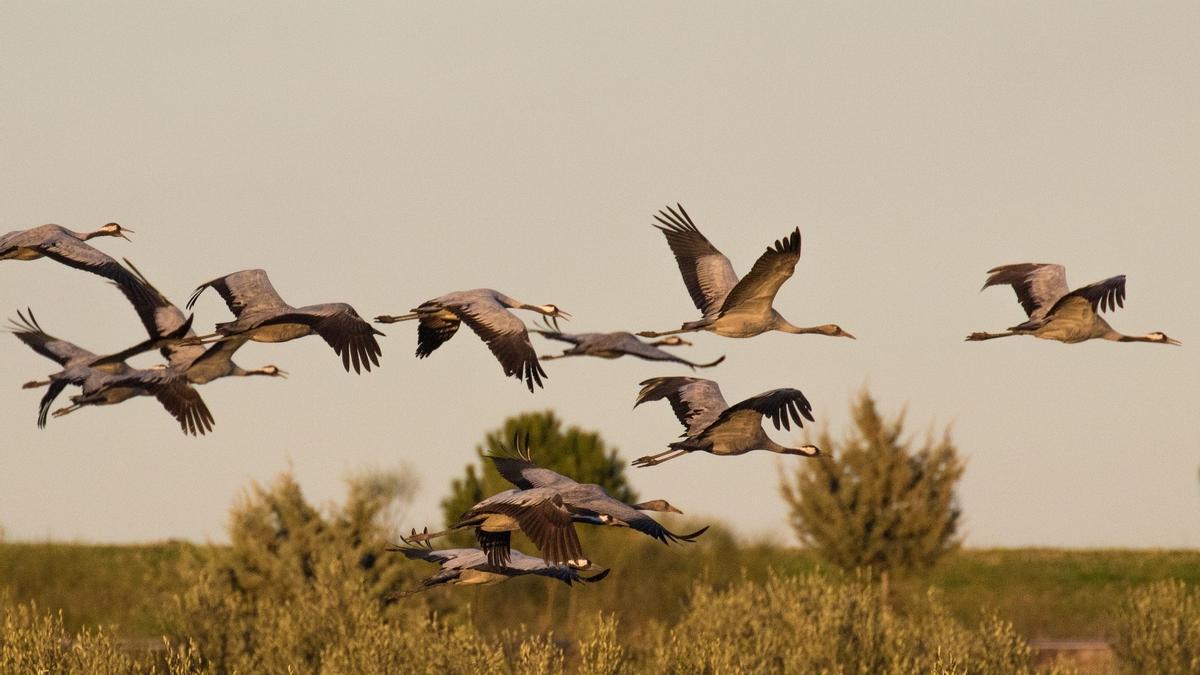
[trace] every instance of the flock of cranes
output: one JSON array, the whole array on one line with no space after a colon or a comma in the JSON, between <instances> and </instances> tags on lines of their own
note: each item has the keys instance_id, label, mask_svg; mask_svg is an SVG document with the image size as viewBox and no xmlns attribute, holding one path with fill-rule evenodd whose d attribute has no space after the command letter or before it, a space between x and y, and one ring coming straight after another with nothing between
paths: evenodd
<instances>
[{"instance_id":1,"label":"flock of cranes","mask_svg":"<svg viewBox=\"0 0 1200 675\"><path fill-rule=\"evenodd\" d=\"M192 330L193 319L159 292L127 258L123 265L87 243L93 238L124 237L132 231L110 222L91 232L77 232L52 224L0 236L0 260L33 260L44 257L105 277L128 298L148 338L116 354L99 355L44 331L31 309L19 311L9 327L19 340L61 367L44 379L25 382L23 388L48 388L38 405L37 425L87 406L114 405L138 396L154 396L187 434L200 435L212 430L214 419L196 387L220 378L254 376L287 377L275 364L247 370L233 362L234 353L247 342L282 342L318 334L341 359L345 370L360 373L379 366L381 333L346 302L293 307L282 299L262 269L239 271L199 285L184 307L189 311L206 288L215 289L234 317L203 336ZM787 321L772 305L781 287L792 275L802 252L799 228L767 248L744 277L738 278L729 260L701 233L681 204L658 212L655 226L664 234L700 318L675 330L570 334L559 331L558 319L572 316L553 304L532 305L490 288L453 292L425 301L405 314L376 316L376 324L417 321L417 358L427 358L466 324L487 346L507 376L521 380L532 393L548 377L540 362L571 356L622 357L710 369L726 358L696 364L660 348L691 345L678 335L703 330L727 337L748 338L770 331L855 338L835 323L802 328ZM515 487L478 502L445 532L413 531L395 551L440 565L440 571L410 593L444 584L488 584L527 574L553 577L568 583L603 580L609 570L582 575L595 566L585 555L575 530L577 524L631 528L665 543L695 541L707 528L679 536L649 517L646 512L682 513L663 499L628 505L610 496L598 485L583 484L534 463L530 449L518 437L506 456L490 456L499 473ZM764 416L778 429L813 420L811 404L799 389L776 388L729 406L715 381L693 377L656 377L643 381L634 405L666 399L685 430L682 439L668 444L665 451L633 460L633 466L649 467L695 452L735 456L755 450L812 457L822 453L815 445L788 448L772 440L763 429ZM1135 337L1117 332L1099 315L1124 305L1125 277L1120 275L1070 291L1062 265L1023 263L992 268L984 286L1011 285L1028 319L1000 333L974 332L965 338L972 342L1025 334L1072 344L1092 339L1180 345L1161 331ZM480 548L433 550L429 541L459 530L473 530ZM572 345L560 354L538 357L529 333ZM542 553L540 559L511 549L511 533L522 531ZM126 360L157 349L165 362L150 368L132 368ZM530 330L512 309L542 314L543 326ZM55 401L69 385L81 389L69 405L50 412ZM650 344L637 337L659 338Z\"/></svg>"}]
</instances>

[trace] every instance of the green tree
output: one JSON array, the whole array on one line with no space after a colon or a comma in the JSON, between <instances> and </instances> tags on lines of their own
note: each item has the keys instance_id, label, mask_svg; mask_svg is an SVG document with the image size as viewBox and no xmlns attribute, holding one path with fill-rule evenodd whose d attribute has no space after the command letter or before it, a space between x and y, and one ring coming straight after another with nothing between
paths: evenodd
<instances>
[{"instance_id":1,"label":"green tree","mask_svg":"<svg viewBox=\"0 0 1200 675\"><path fill-rule=\"evenodd\" d=\"M961 514L955 490L964 468L947 429L938 440L931 436L918 448L903 438L903 414L888 422L881 417L870 394L864 391L852 405L853 427L837 445L826 430L821 433L817 444L830 455L800 463L791 480L781 475L781 491L790 508L790 521L801 541L832 564L846 570L866 567L886 582L889 572L903 573L924 571L961 544L957 534Z\"/></svg>"},{"instance_id":2,"label":"green tree","mask_svg":"<svg viewBox=\"0 0 1200 675\"><path fill-rule=\"evenodd\" d=\"M482 445L476 447L478 462L467 466L463 477L452 480L450 493L441 503L446 524L451 525L469 508L484 498L513 487L498 474L490 461L484 458L484 454L501 454L510 450L515 435L527 436L534 460L540 465L554 470L584 483L595 483L606 489L614 498L630 503L637 499L625 476L624 463L618 459L616 449L608 447L596 432L585 431L573 426L563 430L561 421L551 410L525 413L506 419L500 428L487 433Z\"/></svg>"}]
</instances>

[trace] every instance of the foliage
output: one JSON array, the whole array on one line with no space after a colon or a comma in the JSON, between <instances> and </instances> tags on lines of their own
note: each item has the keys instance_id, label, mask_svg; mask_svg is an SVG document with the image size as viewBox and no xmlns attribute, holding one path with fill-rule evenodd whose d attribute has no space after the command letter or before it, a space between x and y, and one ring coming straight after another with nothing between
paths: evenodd
<instances>
[{"instance_id":1,"label":"foliage","mask_svg":"<svg viewBox=\"0 0 1200 675\"><path fill-rule=\"evenodd\" d=\"M227 633L260 633L263 639L257 650L226 652L215 658L202 641L186 640L169 646L160 660L136 659L121 652L104 632L69 637L56 617L39 614L33 606L10 607L0 598L0 672L218 674L244 671L269 674L372 672L458 673L512 672L603 674L700 672L969 673L981 675L1032 673L1031 650L1006 622L986 618L977 628L966 628L949 618L932 597L905 615L881 608L877 590L867 580L832 580L812 574L787 579L773 574L764 585L746 581L722 592L698 583L683 619L668 632L654 634L656 646L652 653L633 654L622 645L616 619L597 614L587 635L576 646L555 641L553 634L511 629L490 640L466 624L448 624L414 608L391 614L382 611L359 575L342 574L342 582L317 585L300 600L282 605L262 604L256 614L235 614Z\"/></svg>"},{"instance_id":2,"label":"foliage","mask_svg":"<svg viewBox=\"0 0 1200 675\"><path fill-rule=\"evenodd\" d=\"M1033 673L1031 648L1017 635L1011 624L994 617L985 618L976 628L967 628L953 620L934 598L928 595L902 615L882 604L878 588L862 577L837 582L811 574L785 578L772 573L765 584L745 583L721 592L698 585L690 607L657 654L655 671L666 673L776 672L905 674L918 672L935 673L1012 674Z\"/></svg>"},{"instance_id":3,"label":"foliage","mask_svg":"<svg viewBox=\"0 0 1200 675\"><path fill-rule=\"evenodd\" d=\"M527 437L535 461L540 465L557 471L583 483L595 483L606 489L615 498L630 503L636 501L636 497L625 476L625 464L616 457L617 449L608 447L596 432L587 432L573 426L563 431L561 420L551 411L525 413L506 419L500 428L487 433L483 445L475 447L479 460L478 465L468 465L462 478L452 480L450 494L441 502L446 526L456 523L461 514L484 498L513 487L496 472L491 462L484 458L485 454L503 454L511 450L515 436Z\"/></svg>"},{"instance_id":4,"label":"foliage","mask_svg":"<svg viewBox=\"0 0 1200 675\"><path fill-rule=\"evenodd\" d=\"M1123 670L1130 673L1157 673L1161 675L1182 675L1200 672L1200 593L1179 581L1168 580L1129 591L1114 616L1116 627L1112 648Z\"/></svg>"},{"instance_id":5,"label":"foliage","mask_svg":"<svg viewBox=\"0 0 1200 675\"><path fill-rule=\"evenodd\" d=\"M822 432L817 444L831 454L799 464L791 481L781 476L781 491L791 510L791 523L801 541L832 564L844 570L864 568L877 572L925 571L960 544L957 533L961 512L954 489L964 470L947 430L939 440L928 439L919 449L903 438L903 414L888 422L880 416L875 402L865 390L851 408L854 426L836 446L828 431Z\"/></svg>"},{"instance_id":6,"label":"foliage","mask_svg":"<svg viewBox=\"0 0 1200 675\"><path fill-rule=\"evenodd\" d=\"M264 671L270 664L258 660L271 653L304 670L313 670L322 662L329 630L355 618L327 614L352 607L361 614L363 602L384 613L386 596L410 578L413 572L401 563L403 558L384 552L392 539L396 504L407 502L415 489L415 481L404 472L364 474L350 478L346 505L323 512L307 502L291 474L282 474L269 486L254 485L231 509L230 527L231 546L219 550L195 569L195 585L176 599L173 627L176 634L193 640L200 658L206 663L233 664L243 672ZM351 599L361 600L358 606L349 604Z\"/></svg>"},{"instance_id":7,"label":"foliage","mask_svg":"<svg viewBox=\"0 0 1200 675\"><path fill-rule=\"evenodd\" d=\"M49 614L40 612L34 603L13 605L6 593L0 593L0 673L57 673L87 675L95 674L102 675L135 672L135 661L116 647L110 633L104 630L84 630L72 637L64 628L61 613Z\"/></svg>"}]
</instances>

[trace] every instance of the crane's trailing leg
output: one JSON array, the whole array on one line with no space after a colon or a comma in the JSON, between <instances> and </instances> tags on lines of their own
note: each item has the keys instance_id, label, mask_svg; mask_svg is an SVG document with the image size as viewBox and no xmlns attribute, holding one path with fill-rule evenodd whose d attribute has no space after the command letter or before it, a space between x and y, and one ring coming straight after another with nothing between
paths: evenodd
<instances>
[{"instance_id":1,"label":"crane's trailing leg","mask_svg":"<svg viewBox=\"0 0 1200 675\"><path fill-rule=\"evenodd\" d=\"M454 530L445 530L433 533L428 533L428 528L424 528L423 533L417 533L414 528L408 537L400 536L403 542L410 545L424 543L436 538L442 537L451 534Z\"/></svg>"},{"instance_id":2,"label":"crane's trailing leg","mask_svg":"<svg viewBox=\"0 0 1200 675\"><path fill-rule=\"evenodd\" d=\"M663 452L654 455L646 456L633 460L631 464L638 467L648 467L657 465L688 453L688 450L675 448L671 448Z\"/></svg>"},{"instance_id":3,"label":"crane's trailing leg","mask_svg":"<svg viewBox=\"0 0 1200 675\"><path fill-rule=\"evenodd\" d=\"M1014 332L1010 332L998 333L974 332L968 335L965 339L967 341L980 341L1011 336L1019 335L1019 333Z\"/></svg>"},{"instance_id":4,"label":"crane's trailing leg","mask_svg":"<svg viewBox=\"0 0 1200 675\"><path fill-rule=\"evenodd\" d=\"M83 406L80 404L75 404L68 407L61 408L57 410L52 413L55 418L59 417L64 416L78 409Z\"/></svg>"},{"instance_id":5,"label":"crane's trailing leg","mask_svg":"<svg viewBox=\"0 0 1200 675\"><path fill-rule=\"evenodd\" d=\"M375 317L374 321L377 323L387 324L418 319L419 315L416 311L408 314L395 316L391 315L382 315Z\"/></svg>"},{"instance_id":6,"label":"crane's trailing leg","mask_svg":"<svg viewBox=\"0 0 1200 675\"><path fill-rule=\"evenodd\" d=\"M687 324L679 329L671 331L662 332L648 331L642 331L636 334L642 337L653 338L692 332L694 332L701 329L697 327L690 327Z\"/></svg>"}]
</instances>

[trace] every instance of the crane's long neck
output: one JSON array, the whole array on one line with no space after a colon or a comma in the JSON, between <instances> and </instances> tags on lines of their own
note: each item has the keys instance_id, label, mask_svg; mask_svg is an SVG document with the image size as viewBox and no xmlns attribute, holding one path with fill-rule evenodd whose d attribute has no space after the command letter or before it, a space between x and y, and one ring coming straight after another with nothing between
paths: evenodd
<instances>
[{"instance_id":1,"label":"crane's long neck","mask_svg":"<svg viewBox=\"0 0 1200 675\"><path fill-rule=\"evenodd\" d=\"M772 440L764 432L763 437L764 441L762 447L769 451L781 454L790 455L799 455L809 457L815 456L820 453L816 446L810 445L805 445L799 448L793 448L781 445Z\"/></svg>"},{"instance_id":2,"label":"crane's long neck","mask_svg":"<svg viewBox=\"0 0 1200 675\"><path fill-rule=\"evenodd\" d=\"M799 327L792 324L776 312L774 326L775 330L787 333L798 334L827 334L826 326L806 327Z\"/></svg>"},{"instance_id":3,"label":"crane's long neck","mask_svg":"<svg viewBox=\"0 0 1200 675\"><path fill-rule=\"evenodd\" d=\"M1156 343L1161 341L1148 335L1144 336L1125 335L1119 333L1114 330L1111 330L1102 337L1105 339L1122 342L1152 342Z\"/></svg>"}]
</instances>

